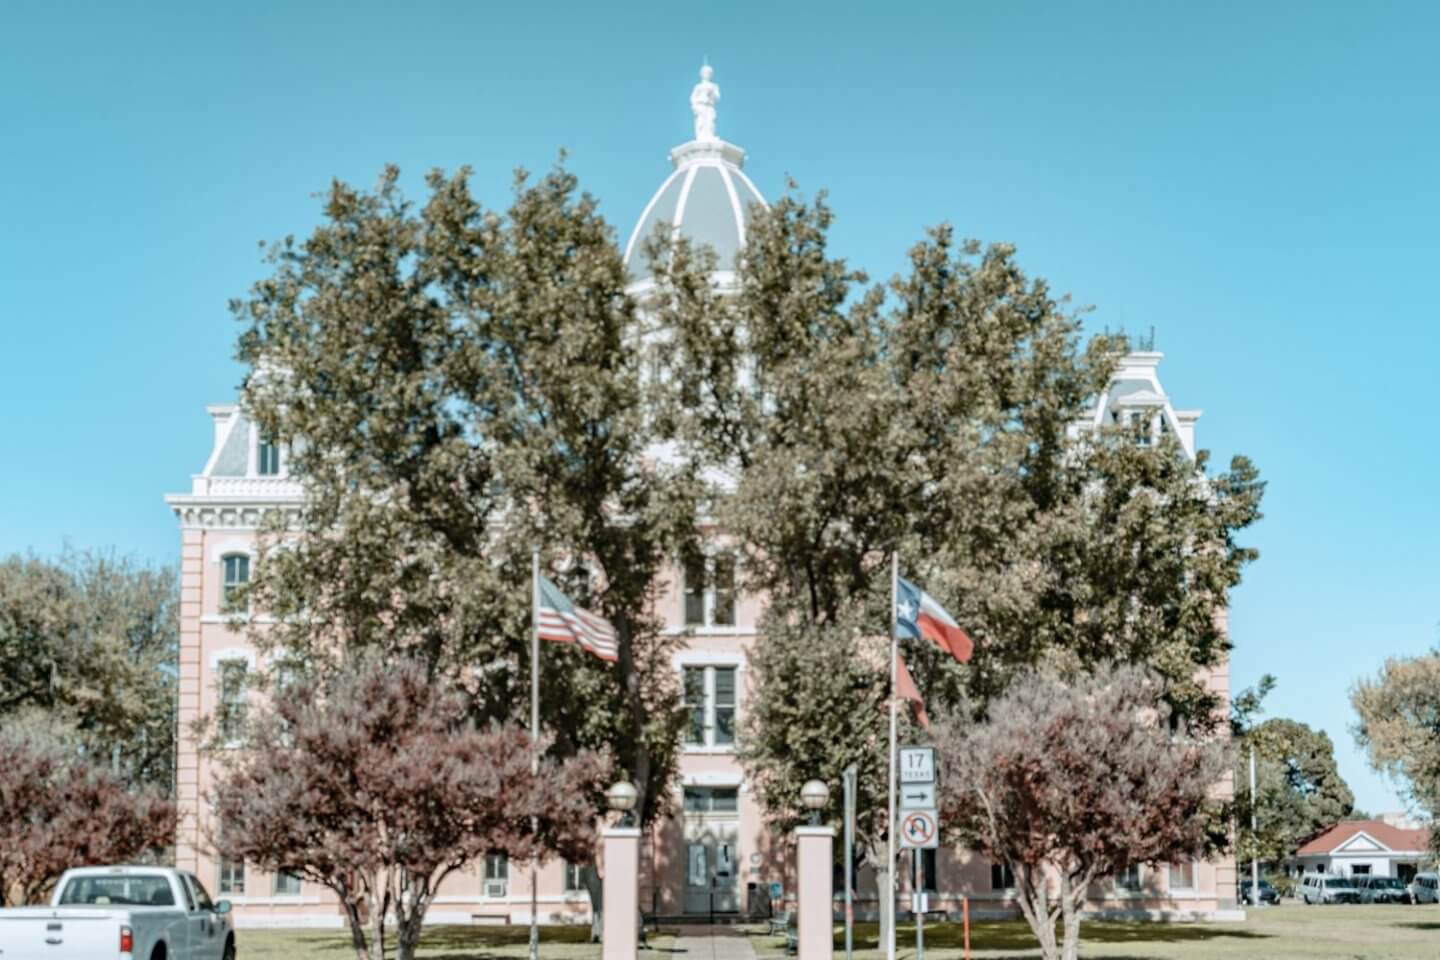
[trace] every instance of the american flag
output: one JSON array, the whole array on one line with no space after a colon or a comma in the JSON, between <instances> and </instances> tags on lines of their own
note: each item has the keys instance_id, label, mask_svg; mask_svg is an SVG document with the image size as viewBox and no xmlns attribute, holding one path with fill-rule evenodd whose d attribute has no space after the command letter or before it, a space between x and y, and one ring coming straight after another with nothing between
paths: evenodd
<instances>
[{"instance_id":1,"label":"american flag","mask_svg":"<svg viewBox=\"0 0 1440 960\"><path fill-rule=\"evenodd\" d=\"M582 648L607 661L615 661L618 657L618 643L614 627L602 617L576 606L552 583L542 576L538 581L539 589L537 619L539 638L546 640L565 643L578 643Z\"/></svg>"}]
</instances>

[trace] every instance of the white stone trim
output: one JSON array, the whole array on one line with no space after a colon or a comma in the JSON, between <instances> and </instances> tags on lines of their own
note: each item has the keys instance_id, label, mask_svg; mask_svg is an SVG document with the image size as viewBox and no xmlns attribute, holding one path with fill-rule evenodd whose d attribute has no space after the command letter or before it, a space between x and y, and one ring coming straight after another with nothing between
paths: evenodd
<instances>
[{"instance_id":1,"label":"white stone trim","mask_svg":"<svg viewBox=\"0 0 1440 960\"><path fill-rule=\"evenodd\" d=\"M729 170L722 164L719 168L720 175L730 200L733 215L737 228L739 244L737 253L743 252L746 241L746 226L741 205Z\"/></svg>"},{"instance_id":2,"label":"white stone trim","mask_svg":"<svg viewBox=\"0 0 1440 960\"><path fill-rule=\"evenodd\" d=\"M683 223L684 213L695 177L699 168L699 164L685 168L685 179L681 187L674 216L672 222L672 230L678 230L679 225Z\"/></svg>"},{"instance_id":3,"label":"white stone trim","mask_svg":"<svg viewBox=\"0 0 1440 960\"><path fill-rule=\"evenodd\" d=\"M666 179L647 204L633 229L623 257L623 262L628 265L633 252L640 239L640 232L642 227L647 221L651 212L658 201L673 181L681 174L682 170L676 169ZM670 222L673 231L675 221L673 217Z\"/></svg>"},{"instance_id":4,"label":"white stone trim","mask_svg":"<svg viewBox=\"0 0 1440 960\"><path fill-rule=\"evenodd\" d=\"M247 665L247 671L256 671L258 661L256 653L253 648L243 647L226 647L211 653L208 662L211 673L218 672L220 665L225 662L244 661Z\"/></svg>"}]
</instances>

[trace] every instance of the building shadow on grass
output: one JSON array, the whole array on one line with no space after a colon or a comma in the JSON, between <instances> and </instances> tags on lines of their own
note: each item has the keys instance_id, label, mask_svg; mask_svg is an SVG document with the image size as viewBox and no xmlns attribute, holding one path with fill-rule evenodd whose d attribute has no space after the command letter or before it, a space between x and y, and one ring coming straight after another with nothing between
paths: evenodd
<instances>
[{"instance_id":1,"label":"building shadow on grass","mask_svg":"<svg viewBox=\"0 0 1440 960\"><path fill-rule=\"evenodd\" d=\"M1222 940L1266 940L1273 935L1248 930L1238 925L1188 923L1088 921L1081 926L1081 942L1116 944L1141 943L1194 943ZM1037 949L1038 944L1028 925L1022 921L986 921L971 925L971 945L974 950L1017 951ZM926 949L958 949L964 945L963 925L957 923L925 924ZM897 930L897 947L914 950L916 940L914 926L902 925ZM879 938L873 927L856 938L856 948L879 949ZM843 946L843 932L836 942Z\"/></svg>"}]
</instances>

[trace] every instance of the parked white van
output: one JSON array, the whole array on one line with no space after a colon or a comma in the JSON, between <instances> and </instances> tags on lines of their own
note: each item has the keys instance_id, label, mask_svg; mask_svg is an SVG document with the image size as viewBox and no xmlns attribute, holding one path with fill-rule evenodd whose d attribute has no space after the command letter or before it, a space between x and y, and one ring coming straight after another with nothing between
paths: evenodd
<instances>
[{"instance_id":1,"label":"parked white van","mask_svg":"<svg viewBox=\"0 0 1440 960\"><path fill-rule=\"evenodd\" d=\"M1429 903L1440 903L1440 874L1430 872L1417 874L1408 886L1413 902L1418 904Z\"/></svg>"},{"instance_id":2,"label":"parked white van","mask_svg":"<svg viewBox=\"0 0 1440 960\"><path fill-rule=\"evenodd\" d=\"M1304 904L1359 903L1359 893L1348 877L1332 874L1307 873L1302 876L1297 892Z\"/></svg>"}]
</instances>

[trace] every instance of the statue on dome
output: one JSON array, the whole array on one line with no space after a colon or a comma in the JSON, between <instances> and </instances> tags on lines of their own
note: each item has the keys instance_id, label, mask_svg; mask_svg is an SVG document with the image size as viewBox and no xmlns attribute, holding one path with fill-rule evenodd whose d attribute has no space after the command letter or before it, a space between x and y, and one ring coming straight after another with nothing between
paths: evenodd
<instances>
[{"instance_id":1,"label":"statue on dome","mask_svg":"<svg viewBox=\"0 0 1440 960\"><path fill-rule=\"evenodd\" d=\"M712 80L714 70L707 62L700 70L701 81L693 88L690 98L690 104L694 115L695 141L716 141L716 105L720 98L720 88Z\"/></svg>"}]
</instances>

